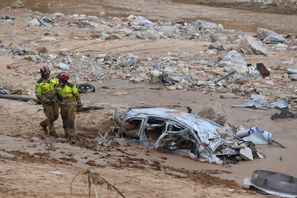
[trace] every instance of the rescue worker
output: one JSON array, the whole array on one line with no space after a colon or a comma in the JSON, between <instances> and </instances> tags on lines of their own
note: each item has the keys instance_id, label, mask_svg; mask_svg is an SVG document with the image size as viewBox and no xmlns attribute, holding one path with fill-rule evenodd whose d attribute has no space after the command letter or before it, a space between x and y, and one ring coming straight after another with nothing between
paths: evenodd
<instances>
[{"instance_id":1,"label":"rescue worker","mask_svg":"<svg viewBox=\"0 0 297 198\"><path fill-rule=\"evenodd\" d=\"M36 83L35 89L35 93L38 99L41 103L43 107L44 114L46 115L46 119L39 123L45 133L53 136L57 136L56 132L55 131L54 122L58 119L59 115L59 109L58 100L56 92L55 87L58 83L58 80L55 78L50 78L50 71L48 67L49 66L44 66L40 69L41 77Z\"/></svg>"},{"instance_id":2,"label":"rescue worker","mask_svg":"<svg viewBox=\"0 0 297 198\"><path fill-rule=\"evenodd\" d=\"M62 118L64 131L65 131L65 136L66 138L70 138L74 136L75 122L75 113L76 107L81 107L82 105L79 94L77 86L69 82L68 83L69 78L69 74L66 72L60 72L62 73L58 74L59 83L56 88L56 90L58 95L60 107L60 113Z\"/></svg>"}]
</instances>

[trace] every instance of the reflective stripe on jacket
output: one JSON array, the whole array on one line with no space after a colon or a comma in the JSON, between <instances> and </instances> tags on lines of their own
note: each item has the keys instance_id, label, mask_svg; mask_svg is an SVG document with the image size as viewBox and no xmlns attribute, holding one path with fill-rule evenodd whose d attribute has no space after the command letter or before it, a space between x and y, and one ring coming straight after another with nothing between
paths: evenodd
<instances>
[{"instance_id":1,"label":"reflective stripe on jacket","mask_svg":"<svg viewBox=\"0 0 297 198\"><path fill-rule=\"evenodd\" d=\"M35 92L36 96L44 95L49 94L55 94L55 88L58 83L58 80L56 78L52 78L48 80L39 79L36 83L35 86Z\"/></svg>"}]
</instances>

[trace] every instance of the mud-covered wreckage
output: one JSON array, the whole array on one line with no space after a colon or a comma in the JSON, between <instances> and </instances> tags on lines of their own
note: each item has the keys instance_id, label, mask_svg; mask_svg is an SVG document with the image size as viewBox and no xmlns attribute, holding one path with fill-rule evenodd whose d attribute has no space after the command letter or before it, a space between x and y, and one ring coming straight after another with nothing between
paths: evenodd
<instances>
[{"instance_id":1,"label":"mud-covered wreckage","mask_svg":"<svg viewBox=\"0 0 297 198\"><path fill-rule=\"evenodd\" d=\"M258 154L254 146L251 142L246 142L234 135L235 134L231 130L216 123L193 114L182 112L176 110L163 108L131 108L128 110L119 109L114 112L114 119L118 127L120 136L135 139L140 143L152 148L165 152L187 153L192 158L211 163L221 164L228 161L230 159L242 159L251 160L240 154L242 149L247 149L251 156L250 158L257 157Z\"/></svg>"}]
</instances>

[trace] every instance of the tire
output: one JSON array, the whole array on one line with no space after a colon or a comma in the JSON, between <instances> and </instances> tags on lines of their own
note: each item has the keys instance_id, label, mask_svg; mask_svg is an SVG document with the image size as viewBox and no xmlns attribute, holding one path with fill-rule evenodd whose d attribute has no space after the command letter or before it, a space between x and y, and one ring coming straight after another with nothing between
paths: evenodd
<instances>
[{"instance_id":1,"label":"tire","mask_svg":"<svg viewBox=\"0 0 297 198\"><path fill-rule=\"evenodd\" d=\"M89 83L81 83L77 84L77 85L79 93L84 93L95 92L95 87Z\"/></svg>"}]
</instances>

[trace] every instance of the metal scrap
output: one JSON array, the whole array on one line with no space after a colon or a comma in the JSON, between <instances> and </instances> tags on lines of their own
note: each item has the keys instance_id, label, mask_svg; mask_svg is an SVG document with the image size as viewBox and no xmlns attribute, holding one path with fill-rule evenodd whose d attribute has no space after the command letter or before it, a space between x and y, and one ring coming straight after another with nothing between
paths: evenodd
<instances>
[{"instance_id":1,"label":"metal scrap","mask_svg":"<svg viewBox=\"0 0 297 198\"><path fill-rule=\"evenodd\" d=\"M165 152L185 153L185 149L190 157L211 163L221 164L228 161L229 157L233 158L237 155L240 159L239 153L240 149L246 147L252 150L253 155L257 152L251 143L245 143L245 141L235 135L233 131L228 127L224 127L214 122L196 115L178 111L173 109L159 108L131 108L128 110L119 109L114 112L114 119L117 124L118 132L123 137L128 137L138 141L139 143L158 150ZM259 157L256 155L248 158L250 159Z\"/></svg>"}]
</instances>

